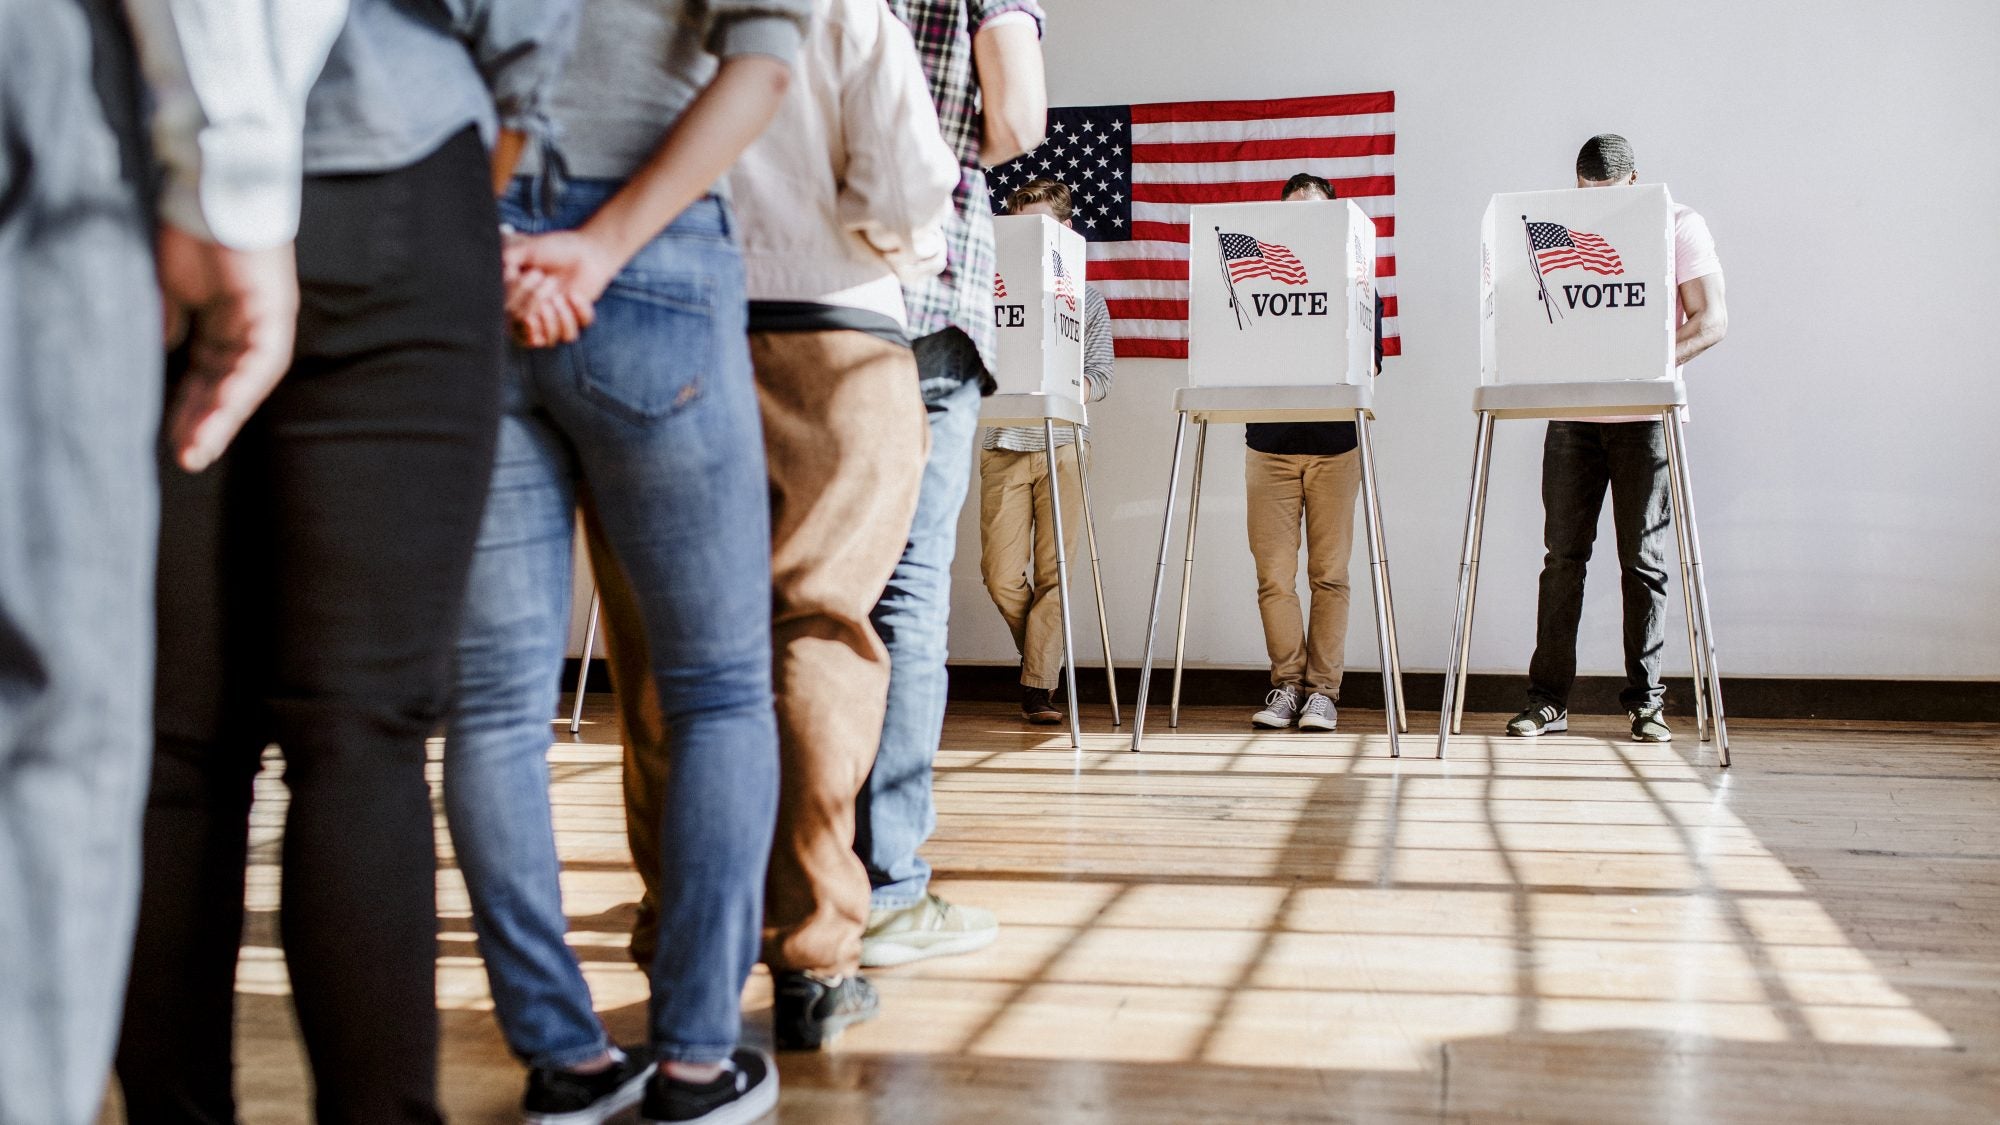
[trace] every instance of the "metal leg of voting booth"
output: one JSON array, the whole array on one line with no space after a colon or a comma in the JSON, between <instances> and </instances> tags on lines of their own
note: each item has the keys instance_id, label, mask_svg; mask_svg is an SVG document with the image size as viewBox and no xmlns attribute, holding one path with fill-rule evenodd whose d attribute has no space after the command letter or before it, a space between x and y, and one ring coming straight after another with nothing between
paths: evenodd
<instances>
[{"instance_id":1,"label":"metal leg of voting booth","mask_svg":"<svg viewBox=\"0 0 2000 1125\"><path fill-rule=\"evenodd\" d=\"M1481 472L1473 528L1470 580L1466 595L1465 612L1465 644L1461 647L1456 668L1459 687L1455 697L1452 718L1452 733L1462 733L1464 711L1468 692L1470 639L1476 618L1477 598L1483 548L1484 517L1487 507L1487 495L1490 482L1491 439L1489 435L1486 468Z\"/></svg>"},{"instance_id":2,"label":"metal leg of voting booth","mask_svg":"<svg viewBox=\"0 0 2000 1125\"><path fill-rule=\"evenodd\" d=\"M1072 431L1078 451L1079 479L1097 614L1100 630L1112 724L1114 728L1122 725L1115 671L1101 576L1099 551L1095 534L1088 470L1088 458L1081 427L1072 424Z\"/></svg>"},{"instance_id":3,"label":"metal leg of voting booth","mask_svg":"<svg viewBox=\"0 0 2000 1125\"><path fill-rule=\"evenodd\" d=\"M1053 538L1058 570L1058 593L1063 639L1068 707L1068 720L1072 749L1081 749L1080 719L1076 686L1076 669L1068 563L1062 515L1057 452L1053 419L1044 418L1045 455L1049 480Z\"/></svg>"},{"instance_id":4,"label":"metal leg of voting booth","mask_svg":"<svg viewBox=\"0 0 2000 1125\"><path fill-rule=\"evenodd\" d=\"M1470 485L1452 640L1445 669L1437 757L1443 759L1463 701L1465 657L1470 641L1470 605L1477 564L1477 545L1483 519L1486 479L1490 459L1494 420L1491 412L1480 411Z\"/></svg>"},{"instance_id":5,"label":"metal leg of voting booth","mask_svg":"<svg viewBox=\"0 0 2000 1125\"><path fill-rule=\"evenodd\" d=\"M1686 530L1702 648L1702 662L1706 665L1710 715L1720 766L1727 767L1731 764L1722 691L1713 633L1711 612L1699 538L1698 521L1691 477L1690 457L1686 439L1684 407L1671 410L1666 439L1673 445L1675 457L1670 464L1673 487L1680 489L1683 509L1687 515Z\"/></svg>"},{"instance_id":6,"label":"metal leg of voting booth","mask_svg":"<svg viewBox=\"0 0 2000 1125\"><path fill-rule=\"evenodd\" d=\"M1409 730L1407 697L1400 658L1399 635L1393 590L1392 569L1386 544L1386 531L1381 512L1380 493L1378 487L1374 492L1371 508L1382 544L1383 568L1383 583L1387 606L1389 631L1389 655L1395 678L1398 731L1407 735ZM1372 416L1364 412L1357 416L1358 433L1370 463L1374 462L1372 438Z\"/></svg>"},{"instance_id":7,"label":"metal leg of voting booth","mask_svg":"<svg viewBox=\"0 0 2000 1125\"><path fill-rule=\"evenodd\" d=\"M1669 468L1672 517L1675 527L1691 665L1697 742L1709 741L1708 710L1708 690L1705 664L1698 634L1698 620L1692 576L1691 555L1687 533L1687 521L1679 485L1680 473L1677 444L1672 438L1672 411L1663 411L1661 417Z\"/></svg>"},{"instance_id":8,"label":"metal leg of voting booth","mask_svg":"<svg viewBox=\"0 0 2000 1125\"><path fill-rule=\"evenodd\" d=\"M600 619L601 601L598 591L594 586L589 612L586 633L576 681L569 730L572 735L580 733L582 712L586 685Z\"/></svg>"},{"instance_id":9,"label":"metal leg of voting booth","mask_svg":"<svg viewBox=\"0 0 2000 1125\"><path fill-rule=\"evenodd\" d=\"M1135 752L1141 750L1153 661L1155 640L1164 585L1181 460L1188 419L1186 413L1178 415L1169 479L1169 487L1163 508L1163 521L1156 573L1152 589L1138 693L1134 709L1133 739L1130 749Z\"/></svg>"},{"instance_id":10,"label":"metal leg of voting booth","mask_svg":"<svg viewBox=\"0 0 2000 1125\"><path fill-rule=\"evenodd\" d=\"M1382 673L1385 717L1391 757L1400 757L1399 730L1402 702L1399 698L1396 669L1393 657L1394 641L1387 581L1387 563L1381 527L1375 466L1365 412L1357 415L1358 444L1362 463L1362 486L1379 652Z\"/></svg>"},{"instance_id":11,"label":"metal leg of voting booth","mask_svg":"<svg viewBox=\"0 0 2000 1125\"><path fill-rule=\"evenodd\" d=\"M1204 421L1198 423L1190 491L1190 508L1187 527L1184 563L1177 620L1169 720L1170 727L1177 727L1178 723L1184 667L1185 640L1188 622L1188 610L1195 553L1208 423Z\"/></svg>"}]
</instances>

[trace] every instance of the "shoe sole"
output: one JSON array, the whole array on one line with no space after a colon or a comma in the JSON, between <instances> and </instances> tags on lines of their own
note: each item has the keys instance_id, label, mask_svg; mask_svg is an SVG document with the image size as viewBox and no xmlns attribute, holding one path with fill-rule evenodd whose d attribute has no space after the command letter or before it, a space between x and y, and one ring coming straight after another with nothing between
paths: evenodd
<instances>
[{"instance_id":1,"label":"shoe sole","mask_svg":"<svg viewBox=\"0 0 2000 1125\"><path fill-rule=\"evenodd\" d=\"M657 1065L648 1067L615 1091L602 1102L582 1110L553 1114L524 1113L524 1125L601 1125L641 1102L648 1083L657 1070Z\"/></svg>"},{"instance_id":2,"label":"shoe sole","mask_svg":"<svg viewBox=\"0 0 2000 1125\"><path fill-rule=\"evenodd\" d=\"M1538 737L1544 734L1566 732L1568 728L1567 719L1559 719L1536 729L1517 731L1510 728L1506 733L1511 737Z\"/></svg>"},{"instance_id":3,"label":"shoe sole","mask_svg":"<svg viewBox=\"0 0 2000 1125\"><path fill-rule=\"evenodd\" d=\"M1337 720L1327 720L1309 716L1299 718L1297 725L1298 729L1311 731L1330 732L1337 730Z\"/></svg>"},{"instance_id":4,"label":"shoe sole","mask_svg":"<svg viewBox=\"0 0 2000 1125\"><path fill-rule=\"evenodd\" d=\"M767 1072L765 1080L743 1098L723 1105L700 1117L680 1122L671 1122L642 1115L638 1118L642 1125L750 1125L776 1110L779 1094L779 1078L777 1069L773 1065Z\"/></svg>"},{"instance_id":5,"label":"shoe sole","mask_svg":"<svg viewBox=\"0 0 2000 1125\"><path fill-rule=\"evenodd\" d=\"M1059 712L1040 712L1023 715L1024 720L1035 725L1053 725L1060 724L1064 718L1063 714Z\"/></svg>"},{"instance_id":6,"label":"shoe sole","mask_svg":"<svg viewBox=\"0 0 2000 1125\"><path fill-rule=\"evenodd\" d=\"M1294 724L1290 721L1281 719L1268 713L1260 713L1252 717L1252 726L1260 729L1277 730L1288 729Z\"/></svg>"},{"instance_id":7,"label":"shoe sole","mask_svg":"<svg viewBox=\"0 0 2000 1125\"><path fill-rule=\"evenodd\" d=\"M964 934L922 945L882 940L872 944L864 941L861 964L865 968L893 967L931 958L964 954L978 951L991 945L997 937L998 927L991 930Z\"/></svg>"},{"instance_id":8,"label":"shoe sole","mask_svg":"<svg viewBox=\"0 0 2000 1125\"><path fill-rule=\"evenodd\" d=\"M1638 743L1661 744L1669 743L1673 740L1671 734L1661 737L1654 737L1635 734L1631 738L1632 741Z\"/></svg>"}]
</instances>

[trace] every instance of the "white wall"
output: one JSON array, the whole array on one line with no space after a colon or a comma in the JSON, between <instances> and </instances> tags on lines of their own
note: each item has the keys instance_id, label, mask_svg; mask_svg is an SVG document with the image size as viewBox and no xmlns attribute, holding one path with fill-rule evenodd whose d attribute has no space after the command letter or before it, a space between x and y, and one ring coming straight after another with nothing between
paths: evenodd
<instances>
[{"instance_id":1,"label":"white wall","mask_svg":"<svg viewBox=\"0 0 2000 1125\"><path fill-rule=\"evenodd\" d=\"M1991 115L2000 104L2000 4L1965 2L1455 2L1331 3L1309 0L1043 0L1050 14L1046 52L1053 105L1259 98L1395 89L1397 96L1397 243L1404 352L1380 383L1379 465L1407 668L1439 669L1448 645L1474 421L1468 407L1478 372L1474 262L1479 216L1491 192L1568 186L1576 147L1594 132L1621 132L1635 143L1642 179L1663 181L1710 220L1727 273L1730 338L1690 369L1693 460L1724 672L1731 674L1952 678L2000 676L2000 453L1993 434L2000 417L2000 147ZM1139 660L1171 442L1170 390L1184 379L1180 362L1121 360L1114 396L1094 412L1097 504L1116 657ZM1500 423L1473 668L1523 670L1531 646L1540 536L1538 422ZM1189 656L1195 666L1258 666L1264 659L1243 528L1241 427L1213 427ZM977 576L977 483L961 524L951 635L954 661L1012 663L1013 647ZM1579 659L1586 674L1619 671L1617 578L1607 523L1592 576ZM1376 666L1364 558L1358 550L1349 652L1354 668ZM1079 648L1089 660L1100 652L1088 600L1078 599ZM1179 575L1178 552L1170 568L1164 639ZM1668 638L1684 636L1676 591ZM1684 673L1686 655L1673 646L1668 671Z\"/></svg>"}]
</instances>

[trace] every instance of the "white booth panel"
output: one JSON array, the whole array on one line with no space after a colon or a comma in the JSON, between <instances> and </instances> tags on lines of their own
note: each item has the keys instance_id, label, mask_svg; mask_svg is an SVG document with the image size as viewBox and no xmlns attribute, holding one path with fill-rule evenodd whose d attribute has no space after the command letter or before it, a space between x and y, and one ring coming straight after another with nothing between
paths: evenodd
<instances>
[{"instance_id":1,"label":"white booth panel","mask_svg":"<svg viewBox=\"0 0 2000 1125\"><path fill-rule=\"evenodd\" d=\"M1194 387L1366 384L1372 379L1375 331L1374 224L1353 202L1336 200L1198 205L1191 208L1190 233L1189 385Z\"/></svg>"},{"instance_id":2,"label":"white booth panel","mask_svg":"<svg viewBox=\"0 0 2000 1125\"><path fill-rule=\"evenodd\" d=\"M1665 185L1641 185L1632 187L1575 189L1495 195L1485 210L1481 248L1481 382L1487 384L1672 380L1676 307L1672 205Z\"/></svg>"},{"instance_id":3,"label":"white booth panel","mask_svg":"<svg viewBox=\"0 0 2000 1125\"><path fill-rule=\"evenodd\" d=\"M1085 315L1085 243L1082 236L1044 215L999 216L994 219L996 270L994 293L997 363L994 374L1000 394L1043 394L1065 396L1084 402L1088 398L1083 372L1083 334Z\"/></svg>"}]
</instances>

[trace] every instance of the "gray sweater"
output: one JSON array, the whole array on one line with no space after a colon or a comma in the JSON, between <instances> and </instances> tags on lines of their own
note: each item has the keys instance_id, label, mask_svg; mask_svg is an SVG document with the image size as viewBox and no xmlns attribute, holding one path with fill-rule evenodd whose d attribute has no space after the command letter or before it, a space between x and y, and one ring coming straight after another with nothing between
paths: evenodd
<instances>
[{"instance_id":1,"label":"gray sweater","mask_svg":"<svg viewBox=\"0 0 2000 1125\"><path fill-rule=\"evenodd\" d=\"M534 134L545 131L547 102L576 30L579 0L433 0L425 5L382 0L352 0L345 24L307 101L303 166L308 175L377 172L404 167L427 155L459 131L475 124L490 145L496 124Z\"/></svg>"},{"instance_id":2,"label":"gray sweater","mask_svg":"<svg viewBox=\"0 0 2000 1125\"><path fill-rule=\"evenodd\" d=\"M719 59L745 54L765 54L789 63L795 59L812 17L812 0L586 0L576 47L556 89L551 114L555 123L554 145L569 177L620 180L630 176L649 158L684 111L715 74ZM524 173L540 168L536 152L522 161Z\"/></svg>"}]
</instances>

